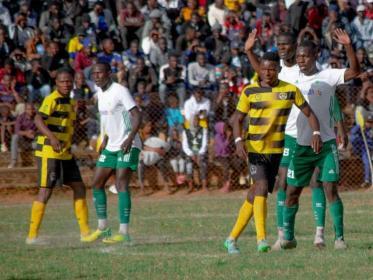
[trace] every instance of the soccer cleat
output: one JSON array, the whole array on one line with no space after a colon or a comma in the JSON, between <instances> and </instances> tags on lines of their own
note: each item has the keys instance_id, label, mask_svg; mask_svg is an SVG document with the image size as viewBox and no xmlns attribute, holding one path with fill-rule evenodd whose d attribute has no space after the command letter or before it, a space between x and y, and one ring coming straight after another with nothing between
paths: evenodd
<instances>
[{"instance_id":1,"label":"soccer cleat","mask_svg":"<svg viewBox=\"0 0 373 280\"><path fill-rule=\"evenodd\" d=\"M266 252L270 251L271 247L266 240L262 240L258 242L257 249L258 252Z\"/></svg>"},{"instance_id":2,"label":"soccer cleat","mask_svg":"<svg viewBox=\"0 0 373 280\"><path fill-rule=\"evenodd\" d=\"M45 245L49 244L47 242L36 237L37 238L27 238L25 242L28 245L37 245L35 246L41 245Z\"/></svg>"},{"instance_id":3,"label":"soccer cleat","mask_svg":"<svg viewBox=\"0 0 373 280\"><path fill-rule=\"evenodd\" d=\"M272 244L271 250L278 251L280 251L282 249L281 244L282 239L280 238L279 237L273 245Z\"/></svg>"},{"instance_id":4,"label":"soccer cleat","mask_svg":"<svg viewBox=\"0 0 373 280\"><path fill-rule=\"evenodd\" d=\"M323 235L315 235L314 243L313 243L315 247L317 247L319 249L324 249L326 247L325 240Z\"/></svg>"},{"instance_id":5,"label":"soccer cleat","mask_svg":"<svg viewBox=\"0 0 373 280\"><path fill-rule=\"evenodd\" d=\"M281 243L281 248L286 249L293 249L297 247L297 242L295 238L292 240L282 240Z\"/></svg>"},{"instance_id":6,"label":"soccer cleat","mask_svg":"<svg viewBox=\"0 0 373 280\"><path fill-rule=\"evenodd\" d=\"M236 241L231 239L227 239L224 243L225 248L228 250L228 254L239 254L240 252L238 247L237 246Z\"/></svg>"},{"instance_id":7,"label":"soccer cleat","mask_svg":"<svg viewBox=\"0 0 373 280\"><path fill-rule=\"evenodd\" d=\"M347 249L347 246L343 238L339 238L335 240L334 248L337 250L343 250Z\"/></svg>"},{"instance_id":8,"label":"soccer cleat","mask_svg":"<svg viewBox=\"0 0 373 280\"><path fill-rule=\"evenodd\" d=\"M103 230L98 229L94 232L85 236L81 236L81 242L85 242L87 243L95 241L100 238L103 238L111 236L111 229L109 228L107 228Z\"/></svg>"},{"instance_id":9,"label":"soccer cleat","mask_svg":"<svg viewBox=\"0 0 373 280\"><path fill-rule=\"evenodd\" d=\"M119 234L115 234L117 235L107 237L102 240L103 243L108 244L125 243L123 244L131 245L131 239L129 235L127 234L123 234L117 233Z\"/></svg>"}]
</instances>

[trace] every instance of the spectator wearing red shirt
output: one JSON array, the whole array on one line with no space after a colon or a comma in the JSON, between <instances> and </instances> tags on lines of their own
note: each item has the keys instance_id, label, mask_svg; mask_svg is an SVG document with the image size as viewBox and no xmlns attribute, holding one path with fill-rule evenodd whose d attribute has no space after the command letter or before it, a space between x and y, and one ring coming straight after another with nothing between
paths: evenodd
<instances>
[{"instance_id":1,"label":"spectator wearing red shirt","mask_svg":"<svg viewBox=\"0 0 373 280\"><path fill-rule=\"evenodd\" d=\"M258 20L257 19L256 27L258 36L263 47L264 46L265 46L271 37L273 33L273 21L272 23L270 12L265 12L262 18Z\"/></svg>"},{"instance_id":2,"label":"spectator wearing red shirt","mask_svg":"<svg viewBox=\"0 0 373 280\"><path fill-rule=\"evenodd\" d=\"M226 29L226 34L229 40L231 41L235 41L239 36L239 31L244 28L245 25L244 24L239 18L239 14L233 11L229 11L229 12L224 23L225 31Z\"/></svg>"},{"instance_id":3,"label":"spectator wearing red shirt","mask_svg":"<svg viewBox=\"0 0 373 280\"><path fill-rule=\"evenodd\" d=\"M93 45L90 38L88 37L83 40L83 47L77 54L75 58L74 65L74 67L75 71L79 72L80 71L84 71L86 68L91 66L93 62L92 58L93 56Z\"/></svg>"},{"instance_id":4,"label":"spectator wearing red shirt","mask_svg":"<svg viewBox=\"0 0 373 280\"><path fill-rule=\"evenodd\" d=\"M17 68L16 68L12 59L10 58L9 58L4 61L4 67L2 68L0 68L0 81L2 80L5 74L8 74L14 77L16 82L17 86L22 86L26 84L24 73Z\"/></svg>"}]
</instances>

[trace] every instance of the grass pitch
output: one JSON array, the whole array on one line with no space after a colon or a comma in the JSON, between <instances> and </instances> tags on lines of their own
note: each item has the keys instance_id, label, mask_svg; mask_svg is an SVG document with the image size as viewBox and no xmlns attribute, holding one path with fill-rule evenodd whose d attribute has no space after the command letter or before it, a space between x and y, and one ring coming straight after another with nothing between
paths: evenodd
<instances>
[{"instance_id":1,"label":"grass pitch","mask_svg":"<svg viewBox=\"0 0 373 280\"><path fill-rule=\"evenodd\" d=\"M227 256L223 243L235 220L239 208L244 198L244 192L240 191L228 195L214 194L200 196L196 194L189 196L176 195L168 197L158 198L134 198L131 225L131 232L135 244L130 247L115 245L108 246L99 242L87 245L79 243L78 227L73 214L71 197L65 194L54 195L49 203L40 234L50 245L35 247L25 246L24 241L27 233L32 197L22 201L0 200L0 279L235 279L373 279L373 225L372 220L373 192L358 192L342 193L345 207L345 234L349 249L345 251L334 251L333 246L333 233L330 217L327 212L327 248L321 252L312 246L314 227L311 209L310 195L306 193L302 196L301 207L297 215L296 232L299 247L291 251L260 253L256 252L255 232L252 221L239 241L241 256ZM275 196L269 197L268 221L268 240L272 243L276 239L275 216ZM109 219L114 232L117 230L116 196L110 195ZM92 203L90 203L90 222L93 229L97 225Z\"/></svg>"}]
</instances>

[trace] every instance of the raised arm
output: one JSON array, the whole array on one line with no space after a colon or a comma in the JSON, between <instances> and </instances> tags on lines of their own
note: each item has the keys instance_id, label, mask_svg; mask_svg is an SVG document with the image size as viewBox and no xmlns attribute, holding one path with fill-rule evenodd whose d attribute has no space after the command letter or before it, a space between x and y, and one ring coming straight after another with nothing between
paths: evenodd
<instances>
[{"instance_id":1,"label":"raised arm","mask_svg":"<svg viewBox=\"0 0 373 280\"><path fill-rule=\"evenodd\" d=\"M254 29L250 32L248 37L245 43L245 48L244 46L245 52L254 70L258 73L259 73L260 67L260 62L258 58L253 51L253 48L255 44L257 31L258 30Z\"/></svg>"},{"instance_id":2,"label":"raised arm","mask_svg":"<svg viewBox=\"0 0 373 280\"><path fill-rule=\"evenodd\" d=\"M344 76L344 80L347 81L357 77L360 73L360 66L351 43L351 40L347 32L341 29L336 29L333 37L336 42L341 44L345 47L346 51L347 58L349 63L349 67L345 72Z\"/></svg>"}]
</instances>

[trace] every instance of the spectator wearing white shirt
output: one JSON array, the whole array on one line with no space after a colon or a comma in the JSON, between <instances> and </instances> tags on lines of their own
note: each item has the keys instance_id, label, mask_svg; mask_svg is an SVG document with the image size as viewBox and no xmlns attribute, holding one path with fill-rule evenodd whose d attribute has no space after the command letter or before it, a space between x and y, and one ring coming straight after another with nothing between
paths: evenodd
<instances>
[{"instance_id":1,"label":"spectator wearing white shirt","mask_svg":"<svg viewBox=\"0 0 373 280\"><path fill-rule=\"evenodd\" d=\"M2 2L0 2L0 22L5 26L10 26L12 23L11 17L8 9L4 6Z\"/></svg>"},{"instance_id":2,"label":"spectator wearing white shirt","mask_svg":"<svg viewBox=\"0 0 373 280\"><path fill-rule=\"evenodd\" d=\"M207 16L209 25L212 27L217 23L221 26L223 27L223 33L225 32L224 23L227 12L227 10L224 5L224 0L215 0L215 2L209 6Z\"/></svg>"},{"instance_id":3,"label":"spectator wearing white shirt","mask_svg":"<svg viewBox=\"0 0 373 280\"><path fill-rule=\"evenodd\" d=\"M194 91L192 96L185 102L184 107L185 126L188 128L191 124L197 115L198 118L199 116L199 122L202 127L206 128L208 127L208 123L207 122L211 107L211 103L209 99L203 96L204 95L204 91L200 88L196 88Z\"/></svg>"},{"instance_id":4,"label":"spectator wearing white shirt","mask_svg":"<svg viewBox=\"0 0 373 280\"><path fill-rule=\"evenodd\" d=\"M204 53L197 53L196 60L196 62L189 63L188 68L188 78L189 86L194 87L198 87L202 88L206 90L213 90L215 87L216 82L215 71L214 67L211 65L206 63L206 58Z\"/></svg>"}]
</instances>

